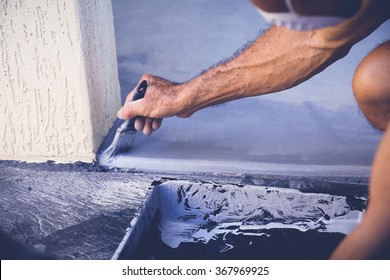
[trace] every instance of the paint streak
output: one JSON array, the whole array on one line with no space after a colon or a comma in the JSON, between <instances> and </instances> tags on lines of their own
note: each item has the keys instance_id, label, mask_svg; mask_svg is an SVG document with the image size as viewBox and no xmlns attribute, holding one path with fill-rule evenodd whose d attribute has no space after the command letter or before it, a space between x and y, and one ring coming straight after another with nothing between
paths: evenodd
<instances>
[{"instance_id":1,"label":"paint streak","mask_svg":"<svg viewBox=\"0 0 390 280\"><path fill-rule=\"evenodd\" d=\"M344 196L340 196L318 193L304 193L298 190L279 188L255 186L219 185L208 183L181 181L170 181L156 186L152 196L153 204L160 211L161 215L159 226L162 241L171 248L176 248L182 243L208 243L209 241L228 234L251 236L262 236L267 235L267 230L274 229L296 229L302 232L313 230L319 232L330 232L347 234L359 223L362 217L367 198L363 197L348 198ZM232 249L228 244L224 251Z\"/></svg>"}]
</instances>

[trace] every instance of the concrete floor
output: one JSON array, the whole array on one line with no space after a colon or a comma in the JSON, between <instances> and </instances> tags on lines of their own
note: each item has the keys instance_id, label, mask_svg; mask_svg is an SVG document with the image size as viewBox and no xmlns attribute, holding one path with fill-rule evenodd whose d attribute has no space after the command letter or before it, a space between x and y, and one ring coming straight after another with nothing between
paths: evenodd
<instances>
[{"instance_id":1,"label":"concrete floor","mask_svg":"<svg viewBox=\"0 0 390 280\"><path fill-rule=\"evenodd\" d=\"M0 259L33 259L38 258L73 259L110 259L124 236L132 218L141 205L148 190L154 181L163 178L178 178L186 180L196 180L245 185L258 185L299 189L308 192L320 192L336 194L361 194L367 192L368 177L313 177L239 174L225 173L187 173L168 172L164 174L135 172L131 170L105 169L92 164L83 163L59 165L51 163L33 164L5 161L0 162L0 248Z\"/></svg>"},{"instance_id":2,"label":"concrete floor","mask_svg":"<svg viewBox=\"0 0 390 280\"><path fill-rule=\"evenodd\" d=\"M123 237L131 219L141 203L145 194L153 179L151 175L108 172L99 172L89 169L89 165L63 165L59 166L47 164L38 165L8 162L2 162L0 166L0 240L1 246L0 255L1 259L12 258L47 258L70 259L110 259L119 243ZM10 243L11 239L27 247L18 251L15 246L2 247ZM35 251L34 255L29 250Z\"/></svg>"}]
</instances>

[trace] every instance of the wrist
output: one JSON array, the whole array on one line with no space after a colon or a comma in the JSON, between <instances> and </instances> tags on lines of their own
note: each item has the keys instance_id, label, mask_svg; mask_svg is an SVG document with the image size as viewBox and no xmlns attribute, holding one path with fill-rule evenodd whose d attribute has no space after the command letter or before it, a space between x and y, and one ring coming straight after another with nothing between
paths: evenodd
<instances>
[{"instance_id":1,"label":"wrist","mask_svg":"<svg viewBox=\"0 0 390 280\"><path fill-rule=\"evenodd\" d=\"M199 95L199 88L197 83L192 80L182 84L176 85L176 89L177 97L175 105L178 111L177 116L182 117L188 117L192 115L192 114L200 109L198 101Z\"/></svg>"}]
</instances>

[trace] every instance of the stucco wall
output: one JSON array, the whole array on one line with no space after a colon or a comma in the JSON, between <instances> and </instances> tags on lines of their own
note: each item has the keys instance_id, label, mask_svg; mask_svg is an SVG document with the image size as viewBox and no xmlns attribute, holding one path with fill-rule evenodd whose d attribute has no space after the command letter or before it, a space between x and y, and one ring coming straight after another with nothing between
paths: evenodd
<instances>
[{"instance_id":1,"label":"stucco wall","mask_svg":"<svg viewBox=\"0 0 390 280\"><path fill-rule=\"evenodd\" d=\"M0 159L7 159L31 161L39 161L54 160L59 162L78 161L92 161L99 146L114 121L120 101L111 1L43 0L9 0L0 2Z\"/></svg>"}]
</instances>

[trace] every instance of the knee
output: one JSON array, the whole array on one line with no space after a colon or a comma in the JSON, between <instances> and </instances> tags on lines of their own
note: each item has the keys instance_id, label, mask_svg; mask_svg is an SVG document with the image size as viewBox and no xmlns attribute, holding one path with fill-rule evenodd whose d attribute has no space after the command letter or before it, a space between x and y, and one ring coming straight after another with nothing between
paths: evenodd
<instances>
[{"instance_id":1,"label":"knee","mask_svg":"<svg viewBox=\"0 0 390 280\"><path fill-rule=\"evenodd\" d=\"M356 71L353 78L353 91L356 99L361 109L370 122L376 127L380 129L385 130L390 119L390 41L387 41L374 50L361 62Z\"/></svg>"}]
</instances>

